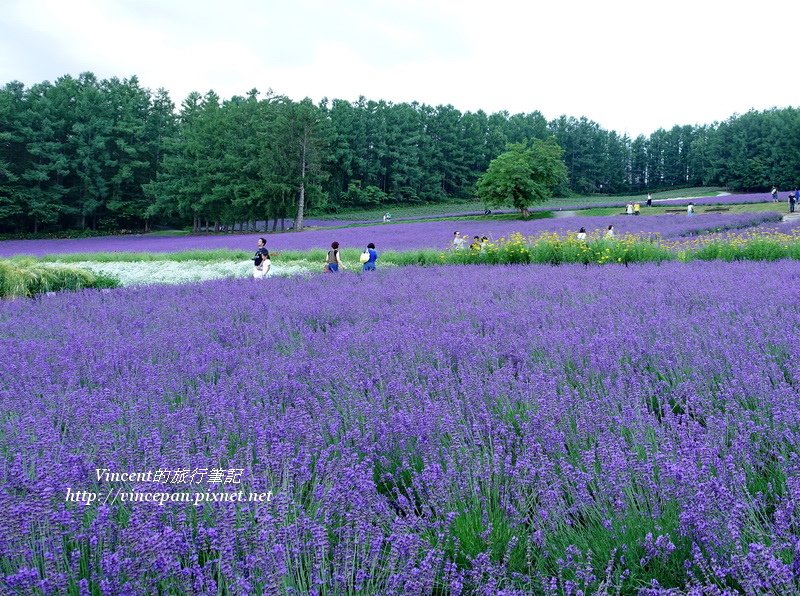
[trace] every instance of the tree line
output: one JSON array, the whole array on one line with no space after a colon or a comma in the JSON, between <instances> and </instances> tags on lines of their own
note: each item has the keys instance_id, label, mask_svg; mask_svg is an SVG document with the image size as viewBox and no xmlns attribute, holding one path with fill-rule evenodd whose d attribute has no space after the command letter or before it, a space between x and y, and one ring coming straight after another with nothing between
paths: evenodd
<instances>
[{"instance_id":1,"label":"tree line","mask_svg":"<svg viewBox=\"0 0 800 596\"><path fill-rule=\"evenodd\" d=\"M266 219L274 230L293 219L298 229L307 213L475 198L476 184L491 162L510 146L553 138L562 149L568 176L556 193L566 195L637 193L683 187L713 185L743 192L788 187L800 183L800 110L792 108L753 111L705 126L677 126L632 138L605 129L585 118L562 116L550 121L537 111L525 114L462 112L453 107L368 100L295 101L271 91L262 95L256 90L224 100L214 93L191 93L177 110L164 88L153 92L141 86L137 78L100 80L90 72L37 84L7 83L0 92L0 232L30 232L84 229L147 229L154 225L192 225L194 229L246 229Z\"/></svg>"}]
</instances>

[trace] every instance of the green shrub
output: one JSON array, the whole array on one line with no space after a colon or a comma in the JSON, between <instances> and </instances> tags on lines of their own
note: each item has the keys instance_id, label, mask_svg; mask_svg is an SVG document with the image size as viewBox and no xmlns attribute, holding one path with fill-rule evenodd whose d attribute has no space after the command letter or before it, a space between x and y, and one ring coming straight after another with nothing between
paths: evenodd
<instances>
[{"instance_id":1,"label":"green shrub","mask_svg":"<svg viewBox=\"0 0 800 596\"><path fill-rule=\"evenodd\" d=\"M30 260L17 259L13 261L0 261L0 298L31 297L44 293L66 290L77 290L89 288L113 288L119 286L119 282L112 277L104 275L97 275L91 272L74 267L46 264Z\"/></svg>"},{"instance_id":2,"label":"green shrub","mask_svg":"<svg viewBox=\"0 0 800 596\"><path fill-rule=\"evenodd\" d=\"M616 263L623 264L643 262L659 262L676 259L676 255L668 250L648 241L632 236L628 236L617 239L600 238L584 241L579 240L573 236L561 237L556 234L548 234L531 238L525 238L519 234L513 234L507 239L503 238L497 242L489 244L480 250L469 249L440 253L437 262L447 264L549 264L556 265L564 263L597 264Z\"/></svg>"},{"instance_id":3,"label":"green shrub","mask_svg":"<svg viewBox=\"0 0 800 596\"><path fill-rule=\"evenodd\" d=\"M800 259L800 242L785 243L766 238L752 238L743 241L735 239L728 241L714 241L696 249L684 251L684 260L721 260L725 261L750 260L771 261L786 258Z\"/></svg>"},{"instance_id":4,"label":"green shrub","mask_svg":"<svg viewBox=\"0 0 800 596\"><path fill-rule=\"evenodd\" d=\"M252 254L248 251L225 249L210 249L206 250L198 249L170 253L142 252L105 252L56 254L49 257L53 260L66 263L72 263L85 261L106 262L179 261L177 262L194 261L212 262L230 260L248 260ZM18 261L15 257L12 261Z\"/></svg>"}]
</instances>

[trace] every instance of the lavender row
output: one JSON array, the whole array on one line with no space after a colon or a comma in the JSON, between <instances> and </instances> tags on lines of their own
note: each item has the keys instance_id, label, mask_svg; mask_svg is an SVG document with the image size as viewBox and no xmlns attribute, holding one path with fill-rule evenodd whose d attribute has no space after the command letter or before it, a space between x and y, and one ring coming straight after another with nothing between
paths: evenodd
<instances>
[{"instance_id":1,"label":"lavender row","mask_svg":"<svg viewBox=\"0 0 800 596\"><path fill-rule=\"evenodd\" d=\"M371 241L381 250L407 250L427 248L448 248L455 231L471 236L478 235L496 239L517 232L527 235L535 235L547 232L567 233L576 232L583 226L589 232L601 232L613 225L617 233L652 235L670 238L717 230L743 228L781 219L777 213L744 213L740 214L705 214L689 217L682 215L654 216L574 217L521 221L490 221L428 222L397 224L329 230L315 230L267 235L267 244L270 251L303 250L328 247L334 239L344 247L363 247ZM117 252L171 252L191 250L228 248L248 251L255 246L257 234L241 235L160 237L148 236L123 236L100 238L0 242L0 258L21 254L40 256L64 253Z\"/></svg>"},{"instance_id":2,"label":"lavender row","mask_svg":"<svg viewBox=\"0 0 800 596\"><path fill-rule=\"evenodd\" d=\"M789 221L770 221L755 226L728 230L689 237L680 237L667 241L664 245L678 250L696 248L712 242L718 242L735 243L758 239L776 241L782 244L795 243L800 241L800 220L791 220Z\"/></svg>"},{"instance_id":3,"label":"lavender row","mask_svg":"<svg viewBox=\"0 0 800 596\"><path fill-rule=\"evenodd\" d=\"M551 593L686 589L712 594L734 585L749 593L796 593L800 588L800 463L800 408L796 357L800 352L800 263L784 262L622 267L450 267L270 280L268 286L251 280L60 295L0 305L0 592L87 593L380 593L384 594ZM121 486L97 480L96 469L118 471L243 469L242 484L221 488L274 494L267 503L66 503L67 490L106 493ZM125 490L153 491L153 484L138 481ZM163 484L156 490L178 494L183 487Z\"/></svg>"}]
</instances>

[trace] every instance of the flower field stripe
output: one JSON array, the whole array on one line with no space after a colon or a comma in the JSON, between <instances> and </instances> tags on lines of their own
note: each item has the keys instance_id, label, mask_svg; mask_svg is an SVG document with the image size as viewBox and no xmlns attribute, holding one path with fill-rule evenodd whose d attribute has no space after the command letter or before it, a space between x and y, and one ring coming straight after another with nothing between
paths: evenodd
<instances>
[{"instance_id":1,"label":"flower field stripe","mask_svg":"<svg viewBox=\"0 0 800 596\"><path fill-rule=\"evenodd\" d=\"M267 248L272 252L326 249L335 239L344 248L363 249L370 242L375 243L378 250L411 250L425 248L445 249L449 246L455 230L471 238L475 235L496 238L518 232L526 236L548 233L567 234L585 226L587 232L599 232L612 223L618 233L648 235L672 238L728 229L746 228L768 222L778 222L781 216L775 212L733 214L705 214L688 217L681 215L650 216L574 217L549 219L440 222L421 222L335 229L267 234ZM54 240L21 240L0 242L0 257L19 255L47 256L69 253L115 252L119 253L136 252L142 253L227 250L246 251L244 259L248 257L251 248L261 234L199 235L172 237L146 235Z\"/></svg>"},{"instance_id":2,"label":"flower field stripe","mask_svg":"<svg viewBox=\"0 0 800 596\"><path fill-rule=\"evenodd\" d=\"M132 286L152 284L173 284L188 283L220 279L228 279L252 277L253 261L186 261L154 260L137 262L117 261L80 261L71 263L73 266L106 276L113 277L119 281L122 286ZM289 264L281 263L270 268L269 277L294 275L308 271L308 267L294 263Z\"/></svg>"}]
</instances>

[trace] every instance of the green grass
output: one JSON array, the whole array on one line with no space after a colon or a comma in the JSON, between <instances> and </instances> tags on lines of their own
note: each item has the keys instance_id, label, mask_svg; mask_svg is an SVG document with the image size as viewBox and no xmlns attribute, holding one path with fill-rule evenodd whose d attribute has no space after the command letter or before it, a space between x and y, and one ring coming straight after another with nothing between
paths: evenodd
<instances>
[{"instance_id":1,"label":"green grass","mask_svg":"<svg viewBox=\"0 0 800 596\"><path fill-rule=\"evenodd\" d=\"M145 235L153 237L173 237L186 236L192 233L190 229L184 229L180 230L164 230L152 232L149 232Z\"/></svg>"},{"instance_id":2,"label":"green grass","mask_svg":"<svg viewBox=\"0 0 800 596\"><path fill-rule=\"evenodd\" d=\"M378 266L422 266L476 264L552 264L573 263L592 264L648 262L660 262L678 258L675 253L648 241L626 237L610 240L603 238L587 241L578 241L574 237L566 238L551 235L541 236L530 242L519 235L512 235L508 241L491 245L482 251L465 250L455 251L443 251L436 249L420 249L404 251L385 251L380 253ZM321 269L326 256L325 249L315 249L310 251L288 251L275 254L275 262L290 262L294 264L304 264L311 270ZM361 249L341 249L340 255L345 268L358 270L362 267L358 261Z\"/></svg>"},{"instance_id":3,"label":"green grass","mask_svg":"<svg viewBox=\"0 0 800 596\"><path fill-rule=\"evenodd\" d=\"M622 204L628 202L640 202L643 206L646 201L647 192L639 194L578 196L553 198L539 205L535 208L560 208L597 203L604 204L615 202ZM683 189L652 193L652 198L656 200L663 199L686 198L686 199L712 196L716 196L725 191L720 187L694 187L696 188ZM580 214L584 214L583 208Z\"/></svg>"},{"instance_id":4,"label":"green grass","mask_svg":"<svg viewBox=\"0 0 800 596\"><path fill-rule=\"evenodd\" d=\"M464 250L445 253L440 256L440 262L447 264L471 264L475 263L496 264L548 264L555 265L567 263L594 264L618 263L623 264L642 262L659 262L676 259L674 253L653 243L630 236L612 239L600 238L587 241L579 241L573 236L564 238L554 234L543 235L531 240L525 239L522 235L514 234L509 237L507 241L490 245L483 251Z\"/></svg>"},{"instance_id":5,"label":"green grass","mask_svg":"<svg viewBox=\"0 0 800 596\"><path fill-rule=\"evenodd\" d=\"M432 216L460 212L475 212L482 213L487 208L480 201L474 200L405 206L386 206L378 208L364 209L343 209L334 213L308 214L308 218L327 220L348 220L346 219L382 222L382 218L385 213L389 212L394 220L401 218Z\"/></svg>"},{"instance_id":6,"label":"green grass","mask_svg":"<svg viewBox=\"0 0 800 596\"><path fill-rule=\"evenodd\" d=\"M745 204L725 204L724 206L729 209L720 213L727 214L773 212L784 212L785 208L781 205L773 203L747 203ZM656 205L649 207L642 205L641 210L641 216L668 215L686 215L686 205ZM580 210L579 214L582 216L601 216L624 215L625 211L624 207L603 207L601 208L592 208ZM706 205L704 206L695 206L695 213L700 214L708 212L714 213L717 205Z\"/></svg>"},{"instance_id":7,"label":"green grass","mask_svg":"<svg viewBox=\"0 0 800 596\"><path fill-rule=\"evenodd\" d=\"M713 260L732 261L773 261L787 258L800 260L800 242L785 243L764 238L756 238L744 241L732 242L718 241L710 243L696 249L680 252L679 259L685 261L698 260L709 261Z\"/></svg>"},{"instance_id":8,"label":"green grass","mask_svg":"<svg viewBox=\"0 0 800 596\"><path fill-rule=\"evenodd\" d=\"M395 220L388 222L377 221L371 222L363 222L333 226L326 226L325 229L359 228L376 226L447 221L467 221L516 220L527 221L537 219L547 219L553 217L553 211L540 211L536 212L532 212L528 218L523 218L520 213L494 213L490 215L484 215L472 216L468 215L422 218L417 219ZM313 226L311 226L303 229L313 229Z\"/></svg>"},{"instance_id":9,"label":"green grass","mask_svg":"<svg viewBox=\"0 0 800 596\"><path fill-rule=\"evenodd\" d=\"M719 195L727 191L724 187L718 187L712 186L710 187L696 187L656 192L651 193L653 199L684 198L695 198ZM633 199L640 199L643 203L646 199L647 193L643 193L631 195L621 195L617 197L608 197L613 200L617 198L624 200L628 198Z\"/></svg>"},{"instance_id":10,"label":"green grass","mask_svg":"<svg viewBox=\"0 0 800 596\"><path fill-rule=\"evenodd\" d=\"M486 207L481 201L476 199L469 201L460 201L408 206L384 206L379 208L365 209L344 209L333 213L309 214L308 218L326 220L361 220L382 223L382 217L387 212L391 213L393 220L411 217L439 216L450 213L471 212L482 214ZM600 204L618 201L623 202L629 200L638 201L644 203L646 199L646 193L633 195L629 194L616 196L604 195L560 197L553 198L535 207L545 209L567 207L595 203ZM652 193L654 199L676 198L680 197L693 198L708 196L716 196L725 190L720 187L697 187L691 188Z\"/></svg>"},{"instance_id":11,"label":"green grass","mask_svg":"<svg viewBox=\"0 0 800 596\"><path fill-rule=\"evenodd\" d=\"M196 261L209 262L233 260L234 261L249 260L251 252L247 251L228 249L215 249L211 250L192 250L176 252L108 252L80 253L70 253L50 255L48 259L62 263L73 263L85 261L106 262L127 262L176 261L180 262L187 261ZM30 257L11 257L12 262L24 261Z\"/></svg>"},{"instance_id":12,"label":"green grass","mask_svg":"<svg viewBox=\"0 0 800 596\"><path fill-rule=\"evenodd\" d=\"M550 264L573 263L591 264L649 262L661 262L667 260L774 260L782 258L800 259L800 243L787 244L767 239L757 239L734 243L723 241L714 242L699 248L677 253L652 242L632 237L624 237L613 239L600 238L584 242L578 241L573 237L566 238L555 235L543 235L531 242L518 235L513 235L508 241L492 245L483 251L443 251L436 249L420 249L404 251L382 251L379 260L379 266L425 266L447 264ZM51 256L52 261L66 264L86 261L103 262L123 262L194 261L207 262L248 260L251 253L237 250L216 249L204 251L197 250L172 253L81 253ZM326 256L326 249L314 249L306 251L283 251L272 253L276 263L302 264L312 271L321 266ZM360 268L358 260L361 249L350 248L341 250L341 258L347 269ZM29 258L15 257L6 262L13 264L25 263Z\"/></svg>"},{"instance_id":13,"label":"green grass","mask_svg":"<svg viewBox=\"0 0 800 596\"><path fill-rule=\"evenodd\" d=\"M520 213L494 213L490 215L438 217L424 218L409 220L393 220L391 224L415 223L435 221L473 221L477 219L481 221L527 221L535 219L553 218L556 210L531 212L530 217L526 219L522 217ZM726 211L720 212L726 214L777 212L783 213L784 209L774 203L749 203L747 204L725 204ZM677 205L656 205L649 207L642 205L641 216L685 215L687 206ZM576 215L583 216L600 216L604 217L625 214L624 206L616 207L597 207L575 210ZM364 227L383 225L388 225L380 220L372 222L356 223L338 226L333 226L329 229ZM695 214L719 212L716 204L705 206L695 206ZM567 206L575 206L574 202Z\"/></svg>"},{"instance_id":14,"label":"green grass","mask_svg":"<svg viewBox=\"0 0 800 596\"><path fill-rule=\"evenodd\" d=\"M82 269L60 265L44 264L35 261L18 259L13 261L0 261L0 298L31 297L44 293L66 290L78 290L88 288L109 288L118 287L119 283L115 279L108 276L97 275Z\"/></svg>"}]
</instances>

